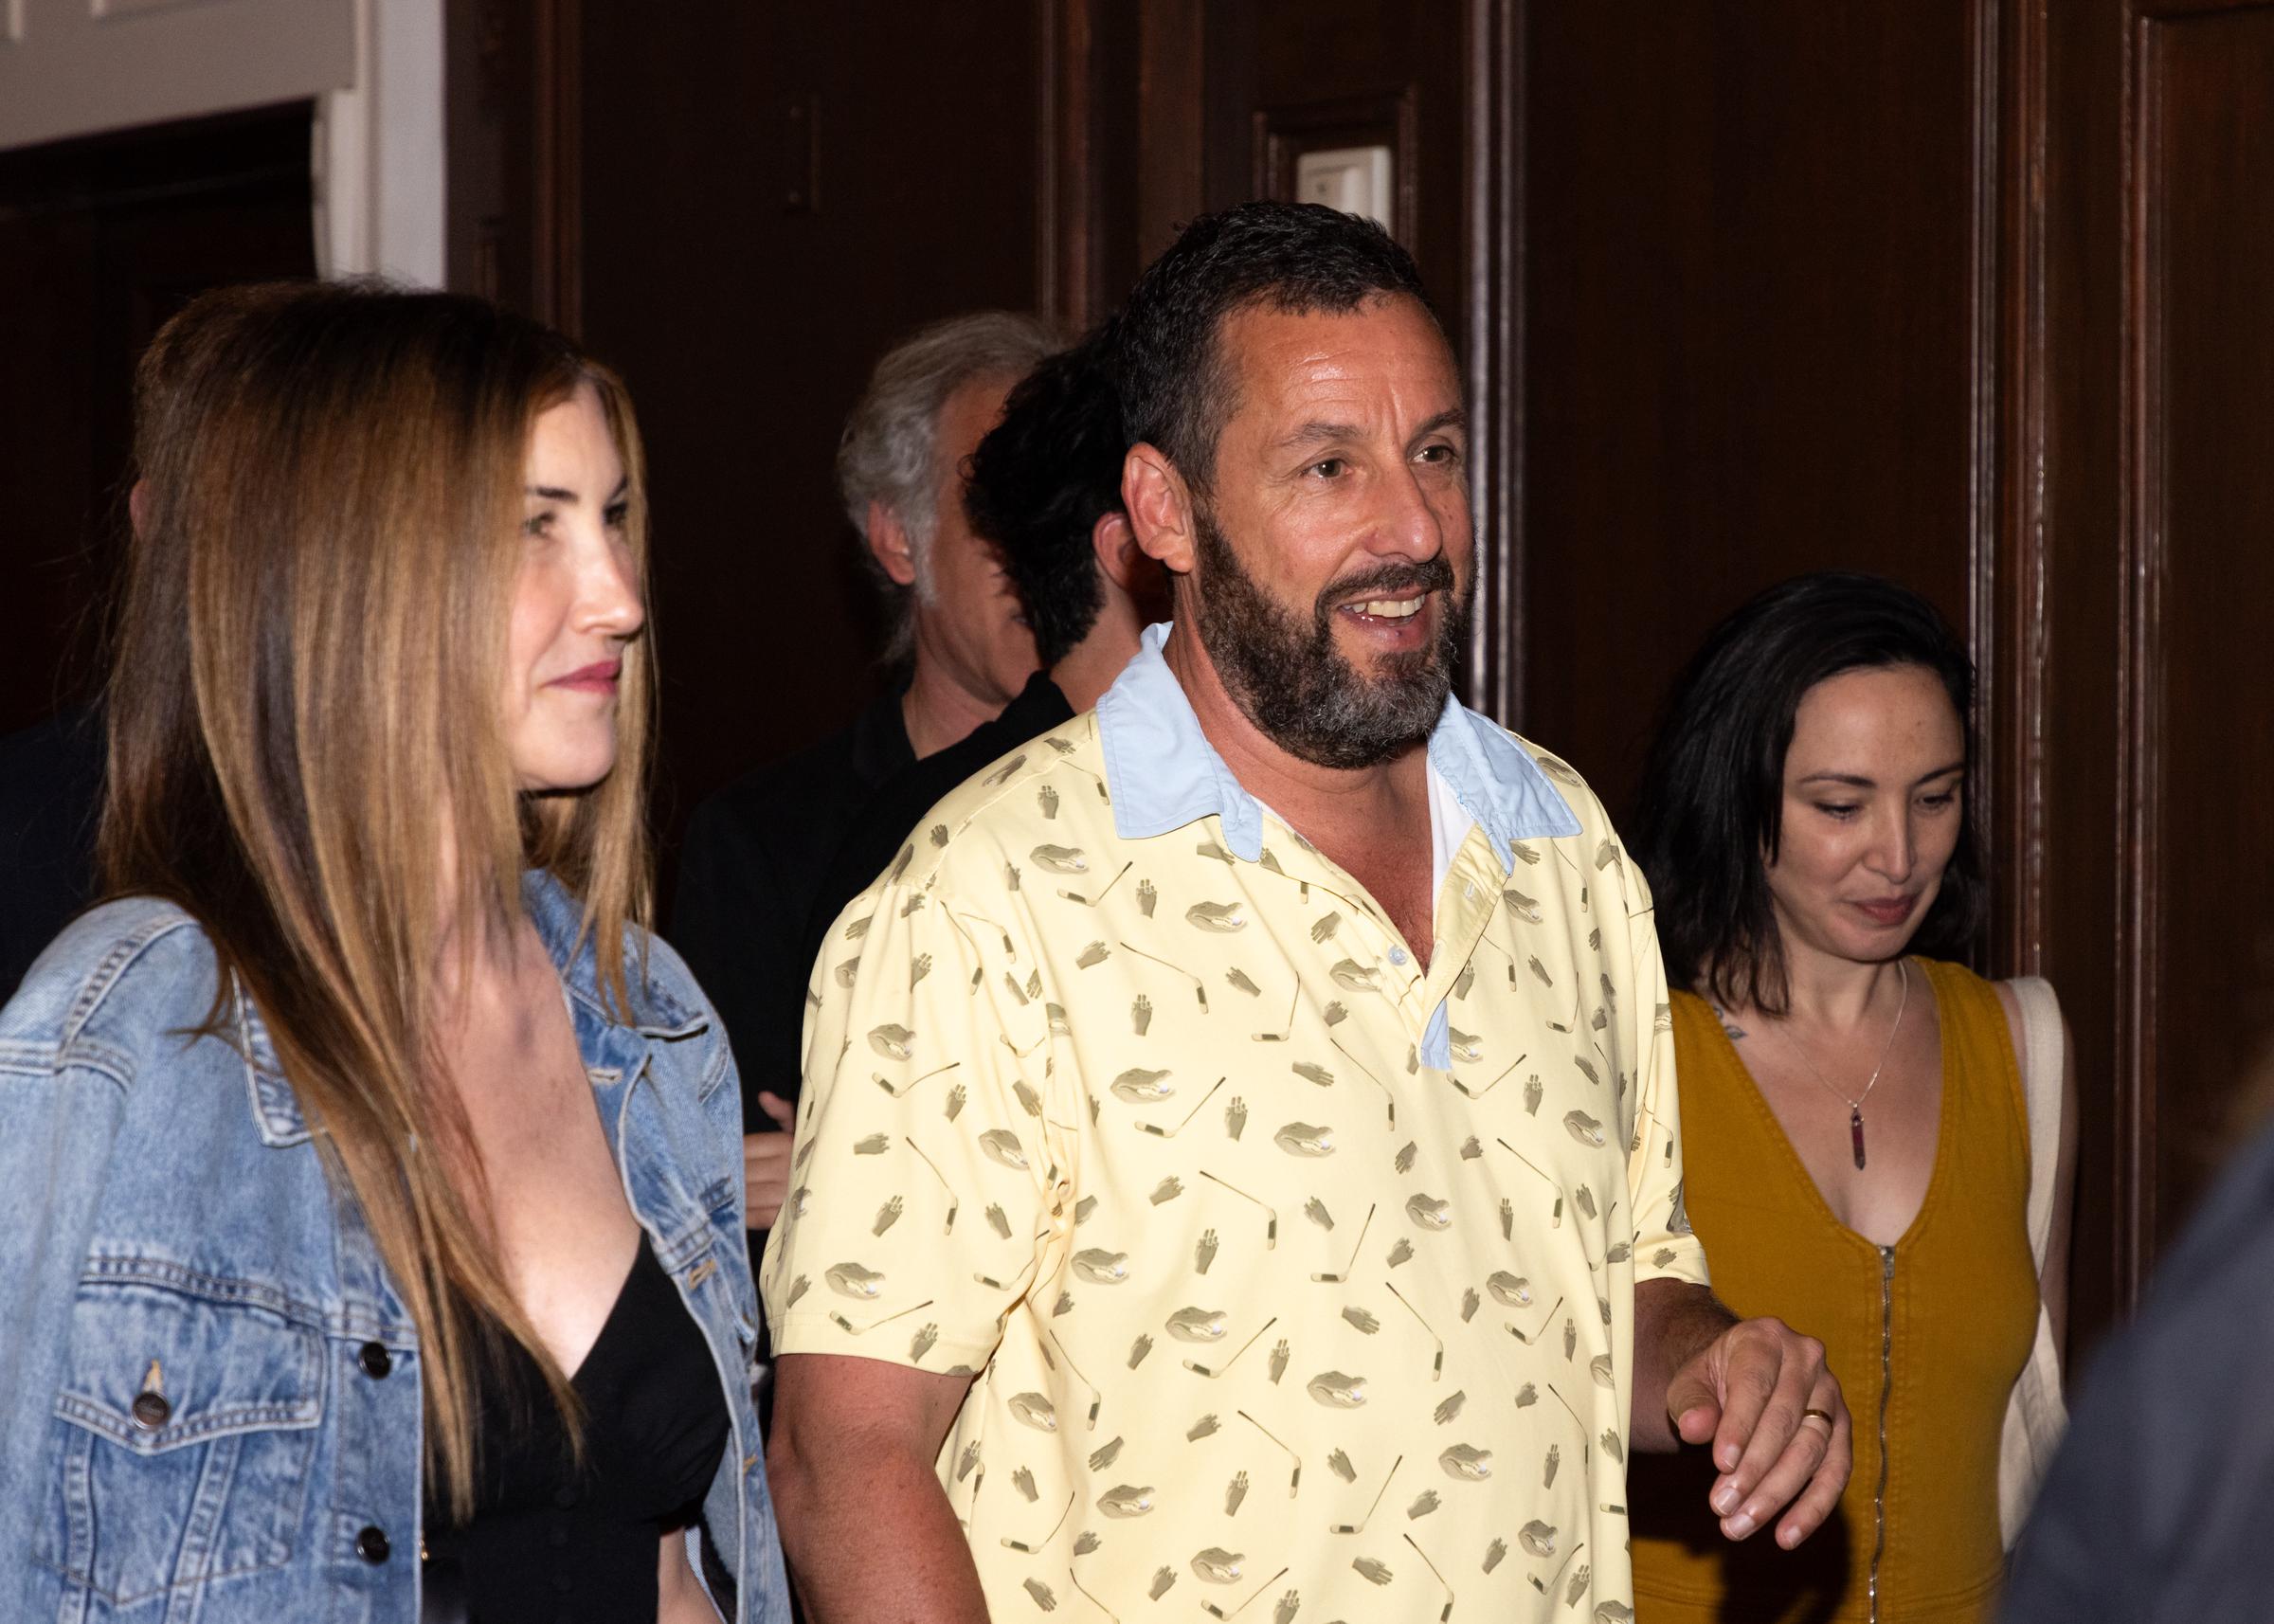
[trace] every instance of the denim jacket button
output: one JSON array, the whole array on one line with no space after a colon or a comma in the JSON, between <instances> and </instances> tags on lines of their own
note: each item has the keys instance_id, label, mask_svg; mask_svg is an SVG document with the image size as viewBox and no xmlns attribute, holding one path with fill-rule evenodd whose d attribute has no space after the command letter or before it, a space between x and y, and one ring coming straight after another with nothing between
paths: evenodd
<instances>
[{"instance_id":1,"label":"denim jacket button","mask_svg":"<svg viewBox=\"0 0 2274 1624\"><path fill-rule=\"evenodd\" d=\"M354 1547L359 1557L369 1563L375 1565L386 1563L391 1553L391 1547L385 1531L374 1525L367 1525L356 1536Z\"/></svg>"},{"instance_id":2,"label":"denim jacket button","mask_svg":"<svg viewBox=\"0 0 2274 1624\"><path fill-rule=\"evenodd\" d=\"M140 1431L154 1432L164 1427L171 1418L171 1403L162 1394L153 1391L146 1391L137 1395L131 1403L130 1410L133 1422Z\"/></svg>"},{"instance_id":3,"label":"denim jacket button","mask_svg":"<svg viewBox=\"0 0 2274 1624\"><path fill-rule=\"evenodd\" d=\"M367 1376L375 1379L385 1378L391 1373L392 1361L388 1350L380 1343L373 1341L363 1344L358 1353L358 1362Z\"/></svg>"}]
</instances>

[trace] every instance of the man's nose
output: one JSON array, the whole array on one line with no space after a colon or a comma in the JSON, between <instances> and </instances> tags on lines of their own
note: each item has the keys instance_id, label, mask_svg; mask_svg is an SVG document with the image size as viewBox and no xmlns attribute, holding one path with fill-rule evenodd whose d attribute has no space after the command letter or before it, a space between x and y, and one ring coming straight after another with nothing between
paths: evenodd
<instances>
[{"instance_id":1,"label":"man's nose","mask_svg":"<svg viewBox=\"0 0 2274 1624\"><path fill-rule=\"evenodd\" d=\"M1418 561L1434 557L1446 550L1448 516L1441 509L1437 494L1426 487L1416 470L1403 466L1398 475L1385 482L1381 503L1373 516L1372 538L1374 550L1387 556L1404 556Z\"/></svg>"}]
</instances>

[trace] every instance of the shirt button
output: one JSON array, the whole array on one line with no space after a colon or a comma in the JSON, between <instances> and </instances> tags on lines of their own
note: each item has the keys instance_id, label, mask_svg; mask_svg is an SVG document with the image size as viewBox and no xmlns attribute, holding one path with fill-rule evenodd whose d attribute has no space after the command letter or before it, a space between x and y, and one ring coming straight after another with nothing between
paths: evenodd
<instances>
[{"instance_id":1,"label":"shirt button","mask_svg":"<svg viewBox=\"0 0 2274 1624\"><path fill-rule=\"evenodd\" d=\"M374 1565L385 1563L390 1556L391 1547L385 1531L374 1525L367 1525L356 1536L354 1547L358 1556L368 1563Z\"/></svg>"},{"instance_id":2,"label":"shirt button","mask_svg":"<svg viewBox=\"0 0 2274 1624\"><path fill-rule=\"evenodd\" d=\"M363 1344L357 1354L359 1365L367 1375L373 1379L385 1378L391 1373L392 1361L388 1350L380 1343L373 1341Z\"/></svg>"},{"instance_id":3,"label":"shirt button","mask_svg":"<svg viewBox=\"0 0 2274 1624\"><path fill-rule=\"evenodd\" d=\"M1393 947L1389 951L1388 956L1390 963L1395 965L1403 966L1408 961L1408 955L1402 947Z\"/></svg>"},{"instance_id":4,"label":"shirt button","mask_svg":"<svg viewBox=\"0 0 2274 1624\"><path fill-rule=\"evenodd\" d=\"M556 1489L553 1495L553 1504L559 1508L566 1510L573 1507L577 1505L579 1497L576 1490L570 1487L565 1486Z\"/></svg>"},{"instance_id":5,"label":"shirt button","mask_svg":"<svg viewBox=\"0 0 2274 1624\"><path fill-rule=\"evenodd\" d=\"M171 1404L162 1394L153 1391L145 1391L135 1397L129 1408L133 1422L137 1429L147 1432L154 1432L166 1425L171 1415Z\"/></svg>"},{"instance_id":6,"label":"shirt button","mask_svg":"<svg viewBox=\"0 0 2274 1624\"><path fill-rule=\"evenodd\" d=\"M568 1595L573 1587L573 1581L570 1576L565 1573L555 1573L551 1578L550 1584L557 1594Z\"/></svg>"},{"instance_id":7,"label":"shirt button","mask_svg":"<svg viewBox=\"0 0 2274 1624\"><path fill-rule=\"evenodd\" d=\"M555 1549L565 1548L568 1541L568 1534L566 1527L556 1525L550 1530L547 1537L548 1545Z\"/></svg>"}]
</instances>

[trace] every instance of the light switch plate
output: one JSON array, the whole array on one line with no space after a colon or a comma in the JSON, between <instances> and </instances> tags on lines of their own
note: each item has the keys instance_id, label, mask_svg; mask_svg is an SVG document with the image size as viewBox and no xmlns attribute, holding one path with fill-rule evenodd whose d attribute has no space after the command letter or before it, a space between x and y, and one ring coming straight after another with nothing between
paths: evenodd
<instances>
[{"instance_id":1,"label":"light switch plate","mask_svg":"<svg viewBox=\"0 0 2274 1624\"><path fill-rule=\"evenodd\" d=\"M1393 155L1387 145L1313 150L1297 154L1295 169L1295 194L1297 201L1321 204L1375 221L1386 229L1393 229L1392 213Z\"/></svg>"}]
</instances>

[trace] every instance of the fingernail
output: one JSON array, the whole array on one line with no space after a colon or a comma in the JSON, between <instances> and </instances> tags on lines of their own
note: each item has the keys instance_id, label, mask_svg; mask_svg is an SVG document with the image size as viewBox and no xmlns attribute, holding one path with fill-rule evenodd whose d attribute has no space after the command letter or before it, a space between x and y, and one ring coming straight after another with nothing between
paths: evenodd
<instances>
[{"instance_id":1,"label":"fingernail","mask_svg":"<svg viewBox=\"0 0 2274 1624\"><path fill-rule=\"evenodd\" d=\"M1734 1511L1742 1497L1732 1483L1715 1491L1712 1497L1712 1506L1717 1514L1725 1516Z\"/></svg>"},{"instance_id":2,"label":"fingernail","mask_svg":"<svg viewBox=\"0 0 2274 1624\"><path fill-rule=\"evenodd\" d=\"M1778 1542L1782 1547L1789 1550L1796 1547L1800 1540L1800 1533L1796 1527L1788 1526L1779 1530L1777 1536Z\"/></svg>"},{"instance_id":3,"label":"fingernail","mask_svg":"<svg viewBox=\"0 0 2274 1624\"><path fill-rule=\"evenodd\" d=\"M1756 1525L1751 1514L1742 1512L1728 1519L1725 1525L1725 1531L1731 1539L1742 1539L1753 1531Z\"/></svg>"},{"instance_id":4,"label":"fingernail","mask_svg":"<svg viewBox=\"0 0 2274 1624\"><path fill-rule=\"evenodd\" d=\"M1722 1470L1726 1471L1735 1470L1741 1458L1741 1452L1737 1446L1732 1444L1722 1451L1717 1457Z\"/></svg>"}]
</instances>

